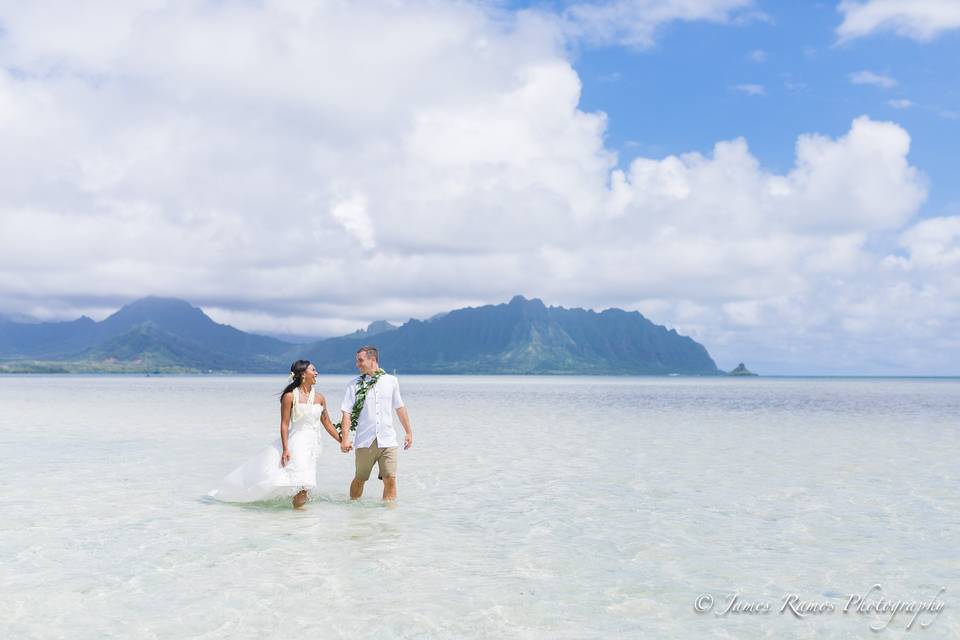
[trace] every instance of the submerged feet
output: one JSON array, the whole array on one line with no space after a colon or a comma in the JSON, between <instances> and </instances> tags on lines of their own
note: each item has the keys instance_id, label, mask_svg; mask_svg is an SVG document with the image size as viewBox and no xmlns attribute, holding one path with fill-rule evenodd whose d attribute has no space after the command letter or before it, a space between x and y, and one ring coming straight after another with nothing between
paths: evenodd
<instances>
[{"instance_id":1,"label":"submerged feet","mask_svg":"<svg viewBox=\"0 0 960 640\"><path fill-rule=\"evenodd\" d=\"M292 500L294 509L302 509L307 501L308 496L306 490L302 490L295 495Z\"/></svg>"}]
</instances>

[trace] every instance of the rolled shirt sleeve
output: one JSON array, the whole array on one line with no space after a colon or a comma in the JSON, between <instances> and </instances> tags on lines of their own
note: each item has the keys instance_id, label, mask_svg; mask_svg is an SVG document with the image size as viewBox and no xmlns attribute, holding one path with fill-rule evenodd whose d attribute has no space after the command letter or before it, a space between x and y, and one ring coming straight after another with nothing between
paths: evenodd
<instances>
[{"instance_id":1,"label":"rolled shirt sleeve","mask_svg":"<svg viewBox=\"0 0 960 640\"><path fill-rule=\"evenodd\" d=\"M396 410L405 406L401 396L399 386L399 381L394 378L394 383L393 387L392 398L393 409Z\"/></svg>"}]
</instances>

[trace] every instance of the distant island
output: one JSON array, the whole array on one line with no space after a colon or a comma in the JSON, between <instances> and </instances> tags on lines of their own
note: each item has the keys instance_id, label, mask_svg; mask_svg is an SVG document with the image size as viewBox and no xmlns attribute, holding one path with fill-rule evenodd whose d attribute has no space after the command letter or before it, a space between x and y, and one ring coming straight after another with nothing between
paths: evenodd
<instances>
[{"instance_id":1,"label":"distant island","mask_svg":"<svg viewBox=\"0 0 960 640\"><path fill-rule=\"evenodd\" d=\"M299 344L245 332L212 320L200 309L180 299L149 297L132 302L99 323L85 316L71 322L25 322L0 319L0 373L285 373L293 359L308 357L324 373L351 373L357 347L372 342L380 348L383 366L403 373L446 374L723 375L701 343L652 322L639 313L610 308L599 313L578 308L548 307L540 300L516 296L507 303L458 309L423 320L412 319L398 327L382 320L352 334Z\"/></svg>"},{"instance_id":2,"label":"distant island","mask_svg":"<svg viewBox=\"0 0 960 640\"><path fill-rule=\"evenodd\" d=\"M755 377L758 375L750 371L745 367L744 363L740 362L738 366L727 374L729 376L736 376Z\"/></svg>"}]
</instances>

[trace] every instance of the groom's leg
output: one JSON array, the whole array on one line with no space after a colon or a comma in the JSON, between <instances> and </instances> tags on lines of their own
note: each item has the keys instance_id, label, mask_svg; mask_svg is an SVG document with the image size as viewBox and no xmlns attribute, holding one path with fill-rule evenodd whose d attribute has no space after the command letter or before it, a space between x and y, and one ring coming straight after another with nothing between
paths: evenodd
<instances>
[{"instance_id":1,"label":"groom's leg","mask_svg":"<svg viewBox=\"0 0 960 640\"><path fill-rule=\"evenodd\" d=\"M384 485L383 496L383 500L396 500L396 477L384 477L383 480Z\"/></svg>"},{"instance_id":2,"label":"groom's leg","mask_svg":"<svg viewBox=\"0 0 960 640\"><path fill-rule=\"evenodd\" d=\"M396 470L397 472L397 447L388 447L382 449L378 462L379 474L384 484L383 497L384 500L395 500L397 493Z\"/></svg>"},{"instance_id":3,"label":"groom's leg","mask_svg":"<svg viewBox=\"0 0 960 640\"><path fill-rule=\"evenodd\" d=\"M355 478L351 483L350 488L350 495L351 499L358 499L362 496L364 484L364 481L359 480Z\"/></svg>"},{"instance_id":4,"label":"groom's leg","mask_svg":"<svg viewBox=\"0 0 960 640\"><path fill-rule=\"evenodd\" d=\"M362 496L364 484L369 478L373 466L376 461L376 456L377 450L375 446L355 449L355 477L351 483L350 490L350 495L352 499L357 499Z\"/></svg>"}]
</instances>

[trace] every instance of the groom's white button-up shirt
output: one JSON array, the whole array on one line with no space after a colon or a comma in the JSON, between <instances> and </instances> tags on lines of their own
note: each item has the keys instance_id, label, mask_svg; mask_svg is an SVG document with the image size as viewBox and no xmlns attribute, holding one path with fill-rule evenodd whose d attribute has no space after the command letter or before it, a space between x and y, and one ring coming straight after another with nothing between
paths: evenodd
<instances>
[{"instance_id":1,"label":"groom's white button-up shirt","mask_svg":"<svg viewBox=\"0 0 960 640\"><path fill-rule=\"evenodd\" d=\"M367 393L364 406L359 416L354 442L354 448L367 448L376 440L379 447L398 447L397 437L393 425L393 415L395 410L404 406L400 393L397 377L384 373ZM340 409L350 415L356 398L358 383L361 379L370 380L368 376L359 376L351 381L346 390Z\"/></svg>"}]
</instances>

